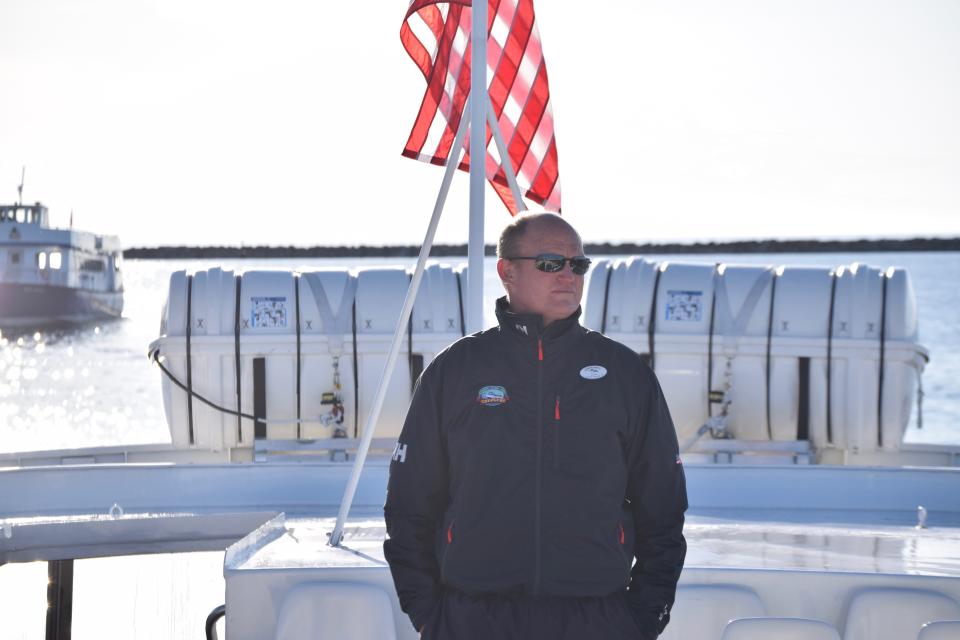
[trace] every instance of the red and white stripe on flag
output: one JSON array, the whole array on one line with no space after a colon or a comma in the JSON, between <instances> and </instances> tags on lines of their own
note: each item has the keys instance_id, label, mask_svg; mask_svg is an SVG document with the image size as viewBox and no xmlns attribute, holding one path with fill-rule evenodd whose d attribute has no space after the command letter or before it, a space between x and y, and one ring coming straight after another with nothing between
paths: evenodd
<instances>
[{"instance_id":1,"label":"red and white stripe on flag","mask_svg":"<svg viewBox=\"0 0 960 640\"><path fill-rule=\"evenodd\" d=\"M547 74L532 0L489 0L487 53L489 96L523 197L558 213L561 207L557 152ZM440 165L446 165L471 87L471 0L412 0L401 28L401 40L407 52L424 75L427 85L420 109L403 152L403 156ZM513 216L518 211L488 125L487 133L486 176ZM469 143L459 169L469 171Z\"/></svg>"}]
</instances>

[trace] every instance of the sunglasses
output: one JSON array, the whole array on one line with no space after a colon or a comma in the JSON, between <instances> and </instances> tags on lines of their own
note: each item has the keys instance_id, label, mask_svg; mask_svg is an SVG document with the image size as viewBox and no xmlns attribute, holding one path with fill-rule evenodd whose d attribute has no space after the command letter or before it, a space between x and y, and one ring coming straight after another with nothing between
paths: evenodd
<instances>
[{"instance_id":1,"label":"sunglasses","mask_svg":"<svg viewBox=\"0 0 960 640\"><path fill-rule=\"evenodd\" d=\"M508 257L507 260L533 260L536 268L541 271L548 273L556 273L562 271L566 263L569 262L572 272L576 275L584 275L590 267L591 260L585 256L565 257L558 254L546 253L531 257L524 256Z\"/></svg>"}]
</instances>

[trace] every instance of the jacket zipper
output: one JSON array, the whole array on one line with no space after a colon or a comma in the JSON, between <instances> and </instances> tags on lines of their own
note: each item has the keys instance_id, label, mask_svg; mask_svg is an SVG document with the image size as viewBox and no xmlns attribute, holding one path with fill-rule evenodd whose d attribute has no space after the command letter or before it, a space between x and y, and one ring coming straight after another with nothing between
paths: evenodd
<instances>
[{"instance_id":1,"label":"jacket zipper","mask_svg":"<svg viewBox=\"0 0 960 640\"><path fill-rule=\"evenodd\" d=\"M627 555L625 547L625 531L621 520L618 524L618 541L619 543L618 548L620 551L622 556L626 559Z\"/></svg>"},{"instance_id":2,"label":"jacket zipper","mask_svg":"<svg viewBox=\"0 0 960 640\"><path fill-rule=\"evenodd\" d=\"M441 559L441 576L443 575L443 571L448 553L453 541L453 532L456 519L452 519L447 529L446 534L446 539L447 543L444 547L443 551L443 555Z\"/></svg>"},{"instance_id":3,"label":"jacket zipper","mask_svg":"<svg viewBox=\"0 0 960 640\"><path fill-rule=\"evenodd\" d=\"M559 396L557 394L555 404L555 412L554 417L555 421L554 426L555 445L554 458L554 470L559 469L559 448L560 442L559 438L560 420L560 407Z\"/></svg>"},{"instance_id":4,"label":"jacket zipper","mask_svg":"<svg viewBox=\"0 0 960 640\"><path fill-rule=\"evenodd\" d=\"M534 528L535 568L532 594L535 596L539 595L541 579L541 468L543 425L543 359L544 361L542 338L538 336L538 361L537 418L536 424L537 436L536 467L535 496L535 519Z\"/></svg>"}]
</instances>

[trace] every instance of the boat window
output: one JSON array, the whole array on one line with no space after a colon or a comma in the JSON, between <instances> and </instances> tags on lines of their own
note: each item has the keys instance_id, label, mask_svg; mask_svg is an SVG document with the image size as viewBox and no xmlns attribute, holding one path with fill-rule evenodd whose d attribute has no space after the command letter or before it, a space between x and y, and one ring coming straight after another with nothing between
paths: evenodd
<instances>
[{"instance_id":1,"label":"boat window","mask_svg":"<svg viewBox=\"0 0 960 640\"><path fill-rule=\"evenodd\" d=\"M10 264L15 265L19 265L21 262L21 253L18 251L14 251L9 253L9 260Z\"/></svg>"},{"instance_id":2,"label":"boat window","mask_svg":"<svg viewBox=\"0 0 960 640\"><path fill-rule=\"evenodd\" d=\"M58 270L62 267L62 255L60 251L55 251L50 253L49 258L49 264L51 269Z\"/></svg>"},{"instance_id":3,"label":"boat window","mask_svg":"<svg viewBox=\"0 0 960 640\"><path fill-rule=\"evenodd\" d=\"M82 262L81 266L81 270L88 271L98 272L102 272L105 270L103 261L99 259L87 259Z\"/></svg>"},{"instance_id":4,"label":"boat window","mask_svg":"<svg viewBox=\"0 0 960 640\"><path fill-rule=\"evenodd\" d=\"M15 213L15 216L16 222L20 223L24 223L25 219L25 211L22 209L17 209Z\"/></svg>"},{"instance_id":5,"label":"boat window","mask_svg":"<svg viewBox=\"0 0 960 640\"><path fill-rule=\"evenodd\" d=\"M39 252L37 255L37 265L39 269L47 269L47 256L46 252Z\"/></svg>"}]
</instances>

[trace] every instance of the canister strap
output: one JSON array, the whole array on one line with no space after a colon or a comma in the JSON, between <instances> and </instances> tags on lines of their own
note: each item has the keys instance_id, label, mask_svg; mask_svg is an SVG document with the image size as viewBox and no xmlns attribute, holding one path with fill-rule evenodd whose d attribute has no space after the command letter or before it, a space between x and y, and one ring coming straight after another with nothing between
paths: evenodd
<instances>
[{"instance_id":1,"label":"canister strap","mask_svg":"<svg viewBox=\"0 0 960 640\"><path fill-rule=\"evenodd\" d=\"M602 315L600 332L605 334L606 331L609 295L610 286L612 274L614 270L614 267L612 263L607 262L605 265L606 273L602 311Z\"/></svg>"},{"instance_id":2,"label":"canister strap","mask_svg":"<svg viewBox=\"0 0 960 640\"><path fill-rule=\"evenodd\" d=\"M828 319L827 342L826 383L826 443L831 445L833 441L832 418L832 366L833 362L832 353L832 347L834 328L834 320L837 282L842 272L842 266L841 268L830 271L831 284L831 288Z\"/></svg>"},{"instance_id":3,"label":"canister strap","mask_svg":"<svg viewBox=\"0 0 960 640\"><path fill-rule=\"evenodd\" d=\"M297 430L297 439L301 439L301 410L302 406L301 395L301 381L302 377L301 354L301 324L300 301L300 284L301 274L297 273L294 275L295 295L296 356L296 400Z\"/></svg>"},{"instance_id":4,"label":"canister strap","mask_svg":"<svg viewBox=\"0 0 960 640\"><path fill-rule=\"evenodd\" d=\"M242 406L241 402L242 376L240 348L241 320L240 311L241 307L242 275L235 275L235 303L234 344L236 387L237 436L238 442L242 442Z\"/></svg>"},{"instance_id":5,"label":"canister strap","mask_svg":"<svg viewBox=\"0 0 960 640\"><path fill-rule=\"evenodd\" d=\"M357 319L356 300L354 298L351 308L352 309L351 318L352 345L354 396L354 438L359 437L359 393L358 370L358 352L357 329Z\"/></svg>"},{"instance_id":6,"label":"canister strap","mask_svg":"<svg viewBox=\"0 0 960 640\"><path fill-rule=\"evenodd\" d=\"M350 318L347 311L352 309L357 287L357 278L348 273L340 301L339 308L335 315L318 274L306 272L303 276L310 288L322 323L322 331L327 337L330 350L333 355L340 355L342 351L343 334L348 333Z\"/></svg>"},{"instance_id":7,"label":"canister strap","mask_svg":"<svg viewBox=\"0 0 960 640\"><path fill-rule=\"evenodd\" d=\"M885 358L887 295L888 283L891 276L890 270L881 273L882 284L881 301L880 333L879 340L879 363L878 386L877 411L877 439L878 447L882 449L883 445L883 402L884 380Z\"/></svg>"},{"instance_id":8,"label":"canister strap","mask_svg":"<svg viewBox=\"0 0 960 640\"><path fill-rule=\"evenodd\" d=\"M461 273L459 271L455 273L457 285L458 305L460 320L460 324L461 336L466 336L466 329L465 324L463 300L461 278Z\"/></svg>"},{"instance_id":9,"label":"canister strap","mask_svg":"<svg viewBox=\"0 0 960 640\"><path fill-rule=\"evenodd\" d=\"M770 281L771 292L769 306L767 334L765 356L765 406L767 433L770 440L773 440L771 413L771 404L770 400L772 369L772 360L771 356L772 340L776 294L776 286L780 272L779 270L775 270Z\"/></svg>"},{"instance_id":10,"label":"canister strap","mask_svg":"<svg viewBox=\"0 0 960 640\"><path fill-rule=\"evenodd\" d=\"M719 271L722 263L717 262L714 267L713 278L713 285L711 288L711 302L709 326L708 340L707 367L707 418L712 417L713 365L713 345L715 329L715 321L717 301L717 289L716 285Z\"/></svg>"},{"instance_id":11,"label":"canister strap","mask_svg":"<svg viewBox=\"0 0 960 640\"><path fill-rule=\"evenodd\" d=\"M187 407L189 434L189 442L191 445L195 443L194 432L193 406L192 367L191 349L192 327L192 286L194 276L191 274L187 276L187 294L185 338L186 348Z\"/></svg>"},{"instance_id":12,"label":"canister strap","mask_svg":"<svg viewBox=\"0 0 960 640\"><path fill-rule=\"evenodd\" d=\"M655 371L655 340L656 326L657 308L659 288L662 273L668 266L667 261L656 265L655 272L655 276L650 308L648 326L648 354L650 368Z\"/></svg>"}]
</instances>

